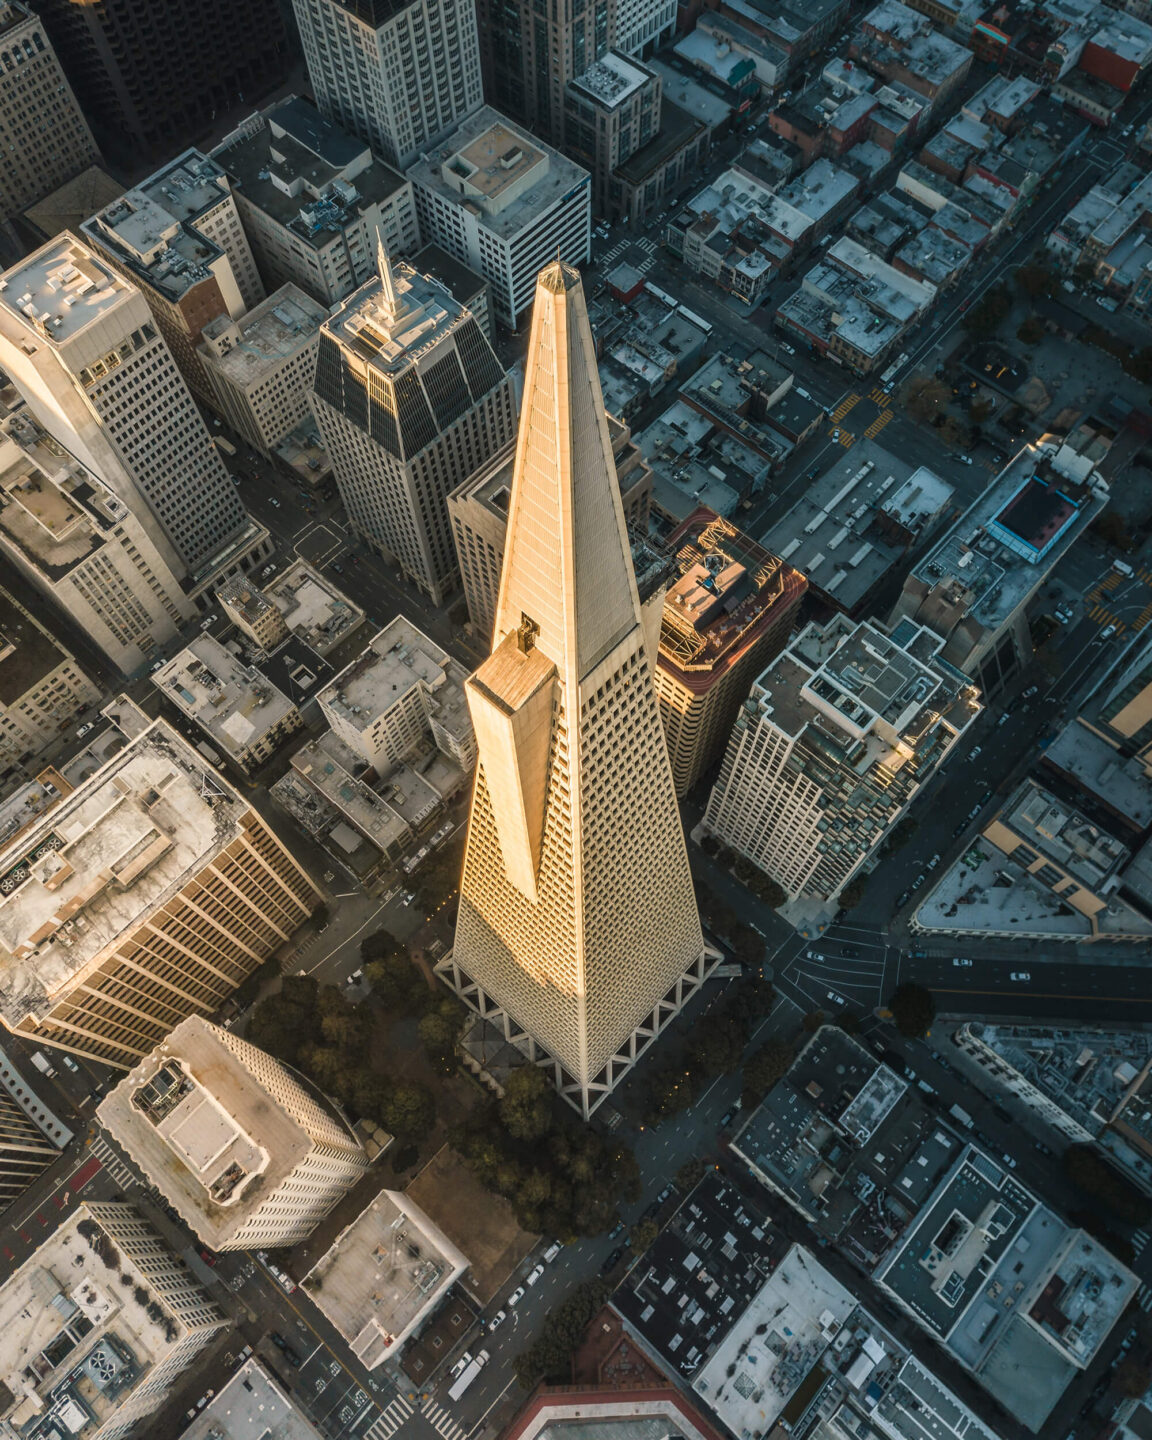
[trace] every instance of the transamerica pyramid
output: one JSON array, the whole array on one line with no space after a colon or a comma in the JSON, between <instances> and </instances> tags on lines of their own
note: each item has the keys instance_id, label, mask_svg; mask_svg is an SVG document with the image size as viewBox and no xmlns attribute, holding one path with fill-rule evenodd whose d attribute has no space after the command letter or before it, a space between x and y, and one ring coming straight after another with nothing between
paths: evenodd
<instances>
[{"instance_id":1,"label":"transamerica pyramid","mask_svg":"<svg viewBox=\"0 0 1152 1440\"><path fill-rule=\"evenodd\" d=\"M698 987L718 957L704 944L651 672L580 273L558 260L538 275L492 654L466 683L479 754L453 954L437 967L444 978L532 1062L549 1066L561 1091L587 1117Z\"/></svg>"}]
</instances>

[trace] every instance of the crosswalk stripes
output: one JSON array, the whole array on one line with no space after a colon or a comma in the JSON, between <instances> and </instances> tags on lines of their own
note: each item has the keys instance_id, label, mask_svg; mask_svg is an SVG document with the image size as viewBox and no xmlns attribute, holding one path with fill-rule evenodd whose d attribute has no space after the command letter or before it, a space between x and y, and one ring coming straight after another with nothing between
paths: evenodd
<instances>
[{"instance_id":1,"label":"crosswalk stripes","mask_svg":"<svg viewBox=\"0 0 1152 1440\"><path fill-rule=\"evenodd\" d=\"M1131 1241L1135 1254L1138 1255L1142 1252L1149 1239L1148 1234L1142 1230L1138 1230L1132 1237Z\"/></svg>"},{"instance_id":2,"label":"crosswalk stripes","mask_svg":"<svg viewBox=\"0 0 1152 1440\"><path fill-rule=\"evenodd\" d=\"M382 1412L379 1416L365 1432L365 1440L387 1440L414 1414L414 1409L404 1397L398 1395Z\"/></svg>"},{"instance_id":3,"label":"crosswalk stripes","mask_svg":"<svg viewBox=\"0 0 1152 1440\"><path fill-rule=\"evenodd\" d=\"M138 1178L100 1135L92 1141L91 1150L118 1185L124 1190L138 1183Z\"/></svg>"},{"instance_id":4,"label":"crosswalk stripes","mask_svg":"<svg viewBox=\"0 0 1152 1440\"><path fill-rule=\"evenodd\" d=\"M1138 1302L1142 1310L1152 1313L1152 1285L1146 1284L1140 1287L1138 1298Z\"/></svg>"},{"instance_id":5,"label":"crosswalk stripes","mask_svg":"<svg viewBox=\"0 0 1152 1440\"><path fill-rule=\"evenodd\" d=\"M893 417L893 412L890 410L885 410L871 423L864 433L866 439L872 439L883 430Z\"/></svg>"},{"instance_id":6,"label":"crosswalk stripes","mask_svg":"<svg viewBox=\"0 0 1152 1440\"><path fill-rule=\"evenodd\" d=\"M423 1407L423 1415L446 1440L465 1440L467 1433L466 1429L453 1419L450 1412L429 1399Z\"/></svg>"},{"instance_id":7,"label":"crosswalk stripes","mask_svg":"<svg viewBox=\"0 0 1152 1440\"><path fill-rule=\"evenodd\" d=\"M834 410L832 416L833 421L839 421L859 402L862 397L857 393L853 392L842 400Z\"/></svg>"},{"instance_id":8,"label":"crosswalk stripes","mask_svg":"<svg viewBox=\"0 0 1152 1440\"><path fill-rule=\"evenodd\" d=\"M1147 585L1152 585L1152 571L1142 567L1138 567L1136 572L1139 579Z\"/></svg>"},{"instance_id":9,"label":"crosswalk stripes","mask_svg":"<svg viewBox=\"0 0 1152 1440\"><path fill-rule=\"evenodd\" d=\"M639 248L650 254L655 252L657 248L656 242L649 237L643 236L637 242Z\"/></svg>"},{"instance_id":10,"label":"crosswalk stripes","mask_svg":"<svg viewBox=\"0 0 1152 1440\"><path fill-rule=\"evenodd\" d=\"M869 393L869 397L877 406L882 408L888 404L888 397L881 386L875 386Z\"/></svg>"}]
</instances>

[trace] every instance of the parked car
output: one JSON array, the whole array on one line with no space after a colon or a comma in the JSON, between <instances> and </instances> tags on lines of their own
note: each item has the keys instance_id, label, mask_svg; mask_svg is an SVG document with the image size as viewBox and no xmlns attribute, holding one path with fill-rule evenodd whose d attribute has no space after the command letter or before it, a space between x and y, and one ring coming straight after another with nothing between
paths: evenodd
<instances>
[{"instance_id":1,"label":"parked car","mask_svg":"<svg viewBox=\"0 0 1152 1440\"><path fill-rule=\"evenodd\" d=\"M1011 718L1010 713L1006 712L1000 716L997 722L998 728L1008 723Z\"/></svg>"},{"instance_id":2,"label":"parked car","mask_svg":"<svg viewBox=\"0 0 1152 1440\"><path fill-rule=\"evenodd\" d=\"M623 1235L626 1229L625 1221L619 1219L609 1232L607 1238L611 1241L616 1239Z\"/></svg>"},{"instance_id":3,"label":"parked car","mask_svg":"<svg viewBox=\"0 0 1152 1440\"><path fill-rule=\"evenodd\" d=\"M364 979L364 973L362 968L356 968L347 978L346 983L350 986L358 984Z\"/></svg>"},{"instance_id":4,"label":"parked car","mask_svg":"<svg viewBox=\"0 0 1152 1440\"><path fill-rule=\"evenodd\" d=\"M922 872L913 880L911 888L914 892L915 891L922 887L926 880L926 874Z\"/></svg>"},{"instance_id":5,"label":"parked car","mask_svg":"<svg viewBox=\"0 0 1152 1440\"><path fill-rule=\"evenodd\" d=\"M490 1333L501 1325L505 1320L507 1316L506 1310L501 1309L494 1315L488 1323L488 1329Z\"/></svg>"},{"instance_id":6,"label":"parked car","mask_svg":"<svg viewBox=\"0 0 1152 1440\"><path fill-rule=\"evenodd\" d=\"M79 1073L79 1067L69 1054L61 1053L61 1061L65 1067L74 1073Z\"/></svg>"},{"instance_id":7,"label":"parked car","mask_svg":"<svg viewBox=\"0 0 1152 1440\"><path fill-rule=\"evenodd\" d=\"M896 904L896 909L901 909L907 903L910 898L911 891L907 890L898 897Z\"/></svg>"},{"instance_id":8,"label":"parked car","mask_svg":"<svg viewBox=\"0 0 1152 1440\"><path fill-rule=\"evenodd\" d=\"M927 863L927 869L930 871L936 869L940 862L940 857L939 853L934 853Z\"/></svg>"},{"instance_id":9,"label":"parked car","mask_svg":"<svg viewBox=\"0 0 1152 1440\"><path fill-rule=\"evenodd\" d=\"M451 1367L450 1374L452 1379L457 1379L472 1361L471 1353L466 1351Z\"/></svg>"},{"instance_id":10,"label":"parked car","mask_svg":"<svg viewBox=\"0 0 1152 1440\"><path fill-rule=\"evenodd\" d=\"M163 667L165 662L162 660L156 660L150 667L150 673L154 673Z\"/></svg>"},{"instance_id":11,"label":"parked car","mask_svg":"<svg viewBox=\"0 0 1152 1440\"><path fill-rule=\"evenodd\" d=\"M560 1241L553 1241L547 1248L542 1256L544 1263L549 1264L556 1259L563 1247Z\"/></svg>"},{"instance_id":12,"label":"parked car","mask_svg":"<svg viewBox=\"0 0 1152 1440\"><path fill-rule=\"evenodd\" d=\"M607 1274L612 1271L622 1258L623 1254L622 1248L617 1247L607 1256L600 1268L602 1274Z\"/></svg>"},{"instance_id":13,"label":"parked car","mask_svg":"<svg viewBox=\"0 0 1152 1440\"><path fill-rule=\"evenodd\" d=\"M1022 698L1029 699L1038 693L1039 687L1034 684L1024 690Z\"/></svg>"},{"instance_id":14,"label":"parked car","mask_svg":"<svg viewBox=\"0 0 1152 1440\"><path fill-rule=\"evenodd\" d=\"M543 1264L539 1264L528 1274L526 1282L527 1286L531 1287L536 1285L543 1275L545 1268Z\"/></svg>"},{"instance_id":15,"label":"parked car","mask_svg":"<svg viewBox=\"0 0 1152 1440\"><path fill-rule=\"evenodd\" d=\"M982 753L982 746L977 745L968 752L968 758L974 760Z\"/></svg>"},{"instance_id":16,"label":"parked car","mask_svg":"<svg viewBox=\"0 0 1152 1440\"><path fill-rule=\"evenodd\" d=\"M1019 983L1027 983L1031 981L1030 972L1011 972L1010 977L1011 981Z\"/></svg>"},{"instance_id":17,"label":"parked car","mask_svg":"<svg viewBox=\"0 0 1152 1440\"><path fill-rule=\"evenodd\" d=\"M972 960L968 958L958 957L953 957L952 964L954 967L967 968L972 966Z\"/></svg>"},{"instance_id":18,"label":"parked car","mask_svg":"<svg viewBox=\"0 0 1152 1440\"><path fill-rule=\"evenodd\" d=\"M94 729L94 722L86 722L77 730L77 738L82 739Z\"/></svg>"},{"instance_id":19,"label":"parked car","mask_svg":"<svg viewBox=\"0 0 1152 1440\"><path fill-rule=\"evenodd\" d=\"M520 1286L509 1295L507 1303L509 1308L515 1308L524 1297L526 1292L524 1287Z\"/></svg>"},{"instance_id":20,"label":"parked car","mask_svg":"<svg viewBox=\"0 0 1152 1440\"><path fill-rule=\"evenodd\" d=\"M847 945L842 945L841 950L842 956L849 958L857 958L859 955L859 950L855 947Z\"/></svg>"}]
</instances>

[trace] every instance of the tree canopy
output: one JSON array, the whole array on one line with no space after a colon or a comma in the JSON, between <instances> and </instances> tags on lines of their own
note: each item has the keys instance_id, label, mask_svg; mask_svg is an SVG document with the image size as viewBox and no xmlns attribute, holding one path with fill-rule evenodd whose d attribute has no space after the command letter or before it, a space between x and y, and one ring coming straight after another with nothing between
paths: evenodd
<instances>
[{"instance_id":1,"label":"tree canopy","mask_svg":"<svg viewBox=\"0 0 1152 1440\"><path fill-rule=\"evenodd\" d=\"M919 1038L928 1032L935 1019L936 1009L934 998L929 990L912 982L905 982L899 986L887 1003L896 1026L902 1035L909 1039Z\"/></svg>"}]
</instances>

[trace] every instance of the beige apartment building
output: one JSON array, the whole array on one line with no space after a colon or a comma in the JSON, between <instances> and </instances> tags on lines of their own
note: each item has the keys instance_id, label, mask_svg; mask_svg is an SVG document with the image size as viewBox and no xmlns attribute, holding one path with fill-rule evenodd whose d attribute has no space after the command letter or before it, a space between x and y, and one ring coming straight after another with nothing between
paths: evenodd
<instances>
[{"instance_id":1,"label":"beige apartment building","mask_svg":"<svg viewBox=\"0 0 1152 1440\"><path fill-rule=\"evenodd\" d=\"M448 511L470 620L477 637L486 644L491 640L496 613L507 534L509 506L516 450L513 438L448 496ZM610 414L606 417L626 528L641 535L647 532L652 492L652 471L631 437L630 427Z\"/></svg>"},{"instance_id":2,"label":"beige apartment building","mask_svg":"<svg viewBox=\"0 0 1152 1440\"><path fill-rule=\"evenodd\" d=\"M79 714L100 700L101 693L76 662L75 658L21 605L6 591L0 588L0 773L41 751L71 725Z\"/></svg>"},{"instance_id":3,"label":"beige apartment building","mask_svg":"<svg viewBox=\"0 0 1152 1440\"><path fill-rule=\"evenodd\" d=\"M586 307L578 270L557 260L541 271L535 296L504 565L492 652L466 684L479 755L453 952L436 968L497 1036L550 1073L563 1096L587 1118L705 980L714 956L704 945L658 706Z\"/></svg>"},{"instance_id":4,"label":"beige apartment building","mask_svg":"<svg viewBox=\"0 0 1152 1440\"><path fill-rule=\"evenodd\" d=\"M7 1432L41 1440L65 1434L84 1440L118 1440L161 1407L174 1383L229 1323L181 1260L129 1203L88 1201L51 1233L0 1288L0 1422Z\"/></svg>"},{"instance_id":5,"label":"beige apartment building","mask_svg":"<svg viewBox=\"0 0 1152 1440\"><path fill-rule=\"evenodd\" d=\"M201 730L207 742L248 774L264 764L287 738L302 728L303 722L297 705L257 669L245 665L228 649L208 633L201 633L152 675L152 681L161 694Z\"/></svg>"},{"instance_id":6,"label":"beige apartment building","mask_svg":"<svg viewBox=\"0 0 1152 1440\"><path fill-rule=\"evenodd\" d=\"M55 446L25 407L0 424L0 554L99 647L110 663L125 675L132 672L159 647L169 643L196 612L172 570L138 518L98 476Z\"/></svg>"},{"instance_id":7,"label":"beige apartment building","mask_svg":"<svg viewBox=\"0 0 1152 1440\"><path fill-rule=\"evenodd\" d=\"M101 159L97 147L39 16L20 0L0 0L0 154L5 158L0 168L0 223L9 222L28 207Z\"/></svg>"},{"instance_id":8,"label":"beige apartment building","mask_svg":"<svg viewBox=\"0 0 1152 1440\"><path fill-rule=\"evenodd\" d=\"M191 148L82 224L84 235L115 268L141 290L188 386L205 401L212 399L196 349L205 324L222 315L238 318L264 298L264 289L243 227L227 174L215 160Z\"/></svg>"},{"instance_id":9,"label":"beige apartment building","mask_svg":"<svg viewBox=\"0 0 1152 1440\"><path fill-rule=\"evenodd\" d=\"M335 735L381 777L411 758L421 745L431 741L439 752L454 761L465 776L475 765L475 740L464 689L467 673L463 666L403 616L398 616L373 638L371 644L317 695L319 706Z\"/></svg>"},{"instance_id":10,"label":"beige apartment building","mask_svg":"<svg viewBox=\"0 0 1152 1440\"><path fill-rule=\"evenodd\" d=\"M215 1251L287 1246L306 1238L339 1199L359 1180L368 1167L368 1156L334 1103L297 1073L250 1043L194 1015L181 1023L104 1099L97 1113L102 1122L201 1241Z\"/></svg>"},{"instance_id":11,"label":"beige apartment building","mask_svg":"<svg viewBox=\"0 0 1152 1440\"><path fill-rule=\"evenodd\" d=\"M364 611L347 597L334 583L303 560L297 560L282 570L262 588L238 576L218 588L217 597L230 619L248 639L265 651L272 651L292 634L302 640L318 655L324 657L350 637L365 620Z\"/></svg>"},{"instance_id":12,"label":"beige apartment building","mask_svg":"<svg viewBox=\"0 0 1152 1440\"><path fill-rule=\"evenodd\" d=\"M314 380L319 329L329 312L293 284L284 285L238 320L224 314L205 325L198 350L217 413L254 448L268 456L304 420L312 420L309 396Z\"/></svg>"},{"instance_id":13,"label":"beige apartment building","mask_svg":"<svg viewBox=\"0 0 1152 1440\"><path fill-rule=\"evenodd\" d=\"M20 1035L127 1069L188 1016L212 1014L242 981L288 940L320 900L312 880L242 797L164 721L154 721L78 787L0 850L0 872L9 878L0 900L0 1021Z\"/></svg>"}]
</instances>

